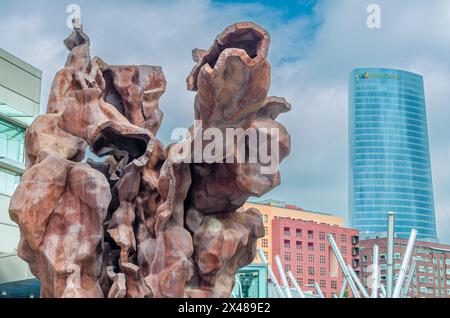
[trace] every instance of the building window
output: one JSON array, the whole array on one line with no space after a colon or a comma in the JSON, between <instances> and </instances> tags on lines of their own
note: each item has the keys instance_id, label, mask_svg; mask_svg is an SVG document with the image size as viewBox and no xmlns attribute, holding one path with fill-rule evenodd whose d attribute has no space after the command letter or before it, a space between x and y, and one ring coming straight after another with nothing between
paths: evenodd
<instances>
[{"instance_id":1,"label":"building window","mask_svg":"<svg viewBox=\"0 0 450 318\"><path fill-rule=\"evenodd\" d=\"M303 256L302 258L303 254L301 253L296 253L296 261L298 262L302 262L303 260Z\"/></svg>"},{"instance_id":2,"label":"building window","mask_svg":"<svg viewBox=\"0 0 450 318\"><path fill-rule=\"evenodd\" d=\"M309 266L308 269L308 274L310 275L314 275L314 267L313 266ZM314 285L314 282L313 283Z\"/></svg>"},{"instance_id":3,"label":"building window","mask_svg":"<svg viewBox=\"0 0 450 318\"><path fill-rule=\"evenodd\" d=\"M337 281L331 281L331 288L333 289L337 289L338 288Z\"/></svg>"},{"instance_id":4,"label":"building window","mask_svg":"<svg viewBox=\"0 0 450 318\"><path fill-rule=\"evenodd\" d=\"M308 239L312 240L313 238L314 240L314 232L312 230L308 230Z\"/></svg>"},{"instance_id":5,"label":"building window","mask_svg":"<svg viewBox=\"0 0 450 318\"><path fill-rule=\"evenodd\" d=\"M290 236L290 228L288 227L284 227L284 235L286 236Z\"/></svg>"},{"instance_id":6,"label":"building window","mask_svg":"<svg viewBox=\"0 0 450 318\"><path fill-rule=\"evenodd\" d=\"M420 276L419 278L419 282L422 283L426 283L426 277L424 276Z\"/></svg>"},{"instance_id":7,"label":"building window","mask_svg":"<svg viewBox=\"0 0 450 318\"><path fill-rule=\"evenodd\" d=\"M296 278L297 282L301 288L302 286L303 288L303 279L301 278Z\"/></svg>"},{"instance_id":8,"label":"building window","mask_svg":"<svg viewBox=\"0 0 450 318\"><path fill-rule=\"evenodd\" d=\"M321 264L325 264L326 262L326 257L324 255L320 255L319 258L320 265Z\"/></svg>"},{"instance_id":9,"label":"building window","mask_svg":"<svg viewBox=\"0 0 450 318\"><path fill-rule=\"evenodd\" d=\"M401 254L399 253L394 253L394 259L399 260L401 259Z\"/></svg>"},{"instance_id":10,"label":"building window","mask_svg":"<svg viewBox=\"0 0 450 318\"><path fill-rule=\"evenodd\" d=\"M325 240L325 232L319 232L319 240Z\"/></svg>"},{"instance_id":11,"label":"building window","mask_svg":"<svg viewBox=\"0 0 450 318\"><path fill-rule=\"evenodd\" d=\"M24 162L25 138L25 129L23 128L8 122L0 118L0 156L17 162Z\"/></svg>"},{"instance_id":12,"label":"building window","mask_svg":"<svg viewBox=\"0 0 450 318\"><path fill-rule=\"evenodd\" d=\"M296 249L298 250L302 250L302 242L300 241L296 241Z\"/></svg>"},{"instance_id":13,"label":"building window","mask_svg":"<svg viewBox=\"0 0 450 318\"><path fill-rule=\"evenodd\" d=\"M319 248L320 252L325 252L325 244L324 243L320 243Z\"/></svg>"},{"instance_id":14,"label":"building window","mask_svg":"<svg viewBox=\"0 0 450 318\"><path fill-rule=\"evenodd\" d=\"M419 266L419 272L426 273L426 267L424 266Z\"/></svg>"},{"instance_id":15,"label":"building window","mask_svg":"<svg viewBox=\"0 0 450 318\"><path fill-rule=\"evenodd\" d=\"M433 272L433 267L428 267L428 273L432 274Z\"/></svg>"},{"instance_id":16,"label":"building window","mask_svg":"<svg viewBox=\"0 0 450 318\"><path fill-rule=\"evenodd\" d=\"M308 279L308 284L309 286L313 286L315 282L314 279ZM314 270L313 271L314 273Z\"/></svg>"},{"instance_id":17,"label":"building window","mask_svg":"<svg viewBox=\"0 0 450 318\"><path fill-rule=\"evenodd\" d=\"M20 175L14 173L4 169L0 168L0 193L8 196L12 196L20 181Z\"/></svg>"},{"instance_id":18,"label":"building window","mask_svg":"<svg viewBox=\"0 0 450 318\"><path fill-rule=\"evenodd\" d=\"M302 237L302 230L300 229L296 229L296 237L300 237L298 238Z\"/></svg>"},{"instance_id":19,"label":"building window","mask_svg":"<svg viewBox=\"0 0 450 318\"><path fill-rule=\"evenodd\" d=\"M341 253L343 254L347 254L347 247L345 246L341 246Z\"/></svg>"},{"instance_id":20,"label":"building window","mask_svg":"<svg viewBox=\"0 0 450 318\"><path fill-rule=\"evenodd\" d=\"M434 281L433 277L428 277L428 282L429 284L433 284L434 282Z\"/></svg>"},{"instance_id":21,"label":"building window","mask_svg":"<svg viewBox=\"0 0 450 318\"><path fill-rule=\"evenodd\" d=\"M291 260L291 253L289 252L284 252L284 259L286 262L290 262Z\"/></svg>"},{"instance_id":22,"label":"building window","mask_svg":"<svg viewBox=\"0 0 450 318\"><path fill-rule=\"evenodd\" d=\"M290 241L288 240L284 240L284 248L285 248L289 249L290 247Z\"/></svg>"},{"instance_id":23,"label":"building window","mask_svg":"<svg viewBox=\"0 0 450 318\"><path fill-rule=\"evenodd\" d=\"M269 215L265 214L264 213L263 218L264 223L267 223L268 221L268 216Z\"/></svg>"},{"instance_id":24,"label":"building window","mask_svg":"<svg viewBox=\"0 0 450 318\"><path fill-rule=\"evenodd\" d=\"M320 287L321 289L325 289L326 287L326 281L324 280L320 280Z\"/></svg>"},{"instance_id":25,"label":"building window","mask_svg":"<svg viewBox=\"0 0 450 318\"><path fill-rule=\"evenodd\" d=\"M296 268L296 273L301 275L302 273L303 275L303 269L302 265L297 265Z\"/></svg>"},{"instance_id":26,"label":"building window","mask_svg":"<svg viewBox=\"0 0 450 318\"><path fill-rule=\"evenodd\" d=\"M265 235L268 235L269 231L268 232L268 227L266 226L264 227L265 231Z\"/></svg>"},{"instance_id":27,"label":"building window","mask_svg":"<svg viewBox=\"0 0 450 318\"><path fill-rule=\"evenodd\" d=\"M342 234L340 235L341 241L342 243L346 243L347 239L347 238L346 234Z\"/></svg>"},{"instance_id":28,"label":"building window","mask_svg":"<svg viewBox=\"0 0 450 318\"><path fill-rule=\"evenodd\" d=\"M310 251L314 251L314 243L310 242L309 244L308 242L308 250Z\"/></svg>"},{"instance_id":29,"label":"building window","mask_svg":"<svg viewBox=\"0 0 450 318\"><path fill-rule=\"evenodd\" d=\"M386 254L380 254L380 256L379 256L381 260L385 260L386 258Z\"/></svg>"},{"instance_id":30,"label":"building window","mask_svg":"<svg viewBox=\"0 0 450 318\"><path fill-rule=\"evenodd\" d=\"M326 269L321 267L320 270L320 276L326 276Z\"/></svg>"},{"instance_id":31,"label":"building window","mask_svg":"<svg viewBox=\"0 0 450 318\"><path fill-rule=\"evenodd\" d=\"M309 264L313 265L315 260L314 258L314 254L308 254L308 258Z\"/></svg>"},{"instance_id":32,"label":"building window","mask_svg":"<svg viewBox=\"0 0 450 318\"><path fill-rule=\"evenodd\" d=\"M263 238L261 242L262 249L263 248L268 248L268 239Z\"/></svg>"},{"instance_id":33,"label":"building window","mask_svg":"<svg viewBox=\"0 0 450 318\"><path fill-rule=\"evenodd\" d=\"M367 262L368 258L367 255L363 255L362 259L363 257L363 262Z\"/></svg>"},{"instance_id":34,"label":"building window","mask_svg":"<svg viewBox=\"0 0 450 318\"><path fill-rule=\"evenodd\" d=\"M285 264L284 266L285 272L291 271L291 265L289 264Z\"/></svg>"}]
</instances>

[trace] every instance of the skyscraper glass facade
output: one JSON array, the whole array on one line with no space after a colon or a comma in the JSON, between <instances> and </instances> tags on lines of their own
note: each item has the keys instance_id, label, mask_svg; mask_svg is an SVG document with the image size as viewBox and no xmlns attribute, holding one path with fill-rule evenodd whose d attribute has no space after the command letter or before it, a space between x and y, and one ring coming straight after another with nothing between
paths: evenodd
<instances>
[{"instance_id":1,"label":"skyscraper glass facade","mask_svg":"<svg viewBox=\"0 0 450 318\"><path fill-rule=\"evenodd\" d=\"M395 231L398 238L408 238L411 228L418 229L418 239L433 241L437 240L427 123L423 79L420 75L404 71L379 68L362 68L353 70L350 76L349 87L349 159L350 165L349 204L352 226L360 230L361 235L372 233L385 233L387 229L387 215L390 210L396 213Z\"/></svg>"}]
</instances>

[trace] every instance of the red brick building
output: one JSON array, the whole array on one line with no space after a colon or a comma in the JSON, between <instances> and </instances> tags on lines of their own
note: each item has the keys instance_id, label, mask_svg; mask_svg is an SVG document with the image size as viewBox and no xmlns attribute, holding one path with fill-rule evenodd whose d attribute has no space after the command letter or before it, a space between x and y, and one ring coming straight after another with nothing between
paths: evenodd
<instances>
[{"instance_id":1,"label":"red brick building","mask_svg":"<svg viewBox=\"0 0 450 318\"><path fill-rule=\"evenodd\" d=\"M331 297L335 294L339 294L343 280L343 276L336 259L327 239L327 234L333 234L336 242L346 263L351 265L358 276L360 271L359 242L359 234L357 230L334 226L323 223L318 223L311 221L294 220L287 218L283 219L274 219L272 222L272 241L273 257L279 255L286 271L291 270L294 276L301 287L305 291L314 290L312 286L316 281L319 285L325 297ZM278 271L274 269L277 278L281 281ZM272 264L276 264L273 258Z\"/></svg>"},{"instance_id":2,"label":"red brick building","mask_svg":"<svg viewBox=\"0 0 450 318\"><path fill-rule=\"evenodd\" d=\"M411 283L408 296L412 298L450 298L450 245L416 241L412 256L418 260L415 275ZM387 238L377 238L375 239L362 240L360 244L361 248L361 280L370 293L371 276L372 272L371 268L373 263L373 247L376 243L379 247L379 255L380 283L386 286L387 270L387 257L386 253L387 249ZM395 239L394 250L394 285L395 285L406 246L408 240L402 239Z\"/></svg>"}]
</instances>

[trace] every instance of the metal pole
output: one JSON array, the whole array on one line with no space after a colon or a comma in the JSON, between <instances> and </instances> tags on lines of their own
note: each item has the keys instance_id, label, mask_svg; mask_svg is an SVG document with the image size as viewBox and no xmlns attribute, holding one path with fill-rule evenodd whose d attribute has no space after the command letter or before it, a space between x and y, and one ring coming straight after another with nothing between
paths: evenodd
<instances>
[{"instance_id":1,"label":"metal pole","mask_svg":"<svg viewBox=\"0 0 450 318\"><path fill-rule=\"evenodd\" d=\"M349 273L348 272L348 268L344 261L342 256L339 250L332 234L329 234L327 238L340 266L344 276L353 294L354 298L361 298L361 297L357 289L355 284L351 278Z\"/></svg>"},{"instance_id":2,"label":"metal pole","mask_svg":"<svg viewBox=\"0 0 450 318\"><path fill-rule=\"evenodd\" d=\"M383 299L384 297L385 299L387 294L386 289L384 285L385 284L380 284L380 294L383 295Z\"/></svg>"},{"instance_id":3,"label":"metal pole","mask_svg":"<svg viewBox=\"0 0 450 318\"><path fill-rule=\"evenodd\" d=\"M285 288L286 297L288 298L292 298L292 295L290 289L289 284L286 277L283 266L280 259L279 255L276 255L275 257L275 261L277 265L279 274L280 274L281 278L282 281Z\"/></svg>"},{"instance_id":4,"label":"metal pole","mask_svg":"<svg viewBox=\"0 0 450 318\"><path fill-rule=\"evenodd\" d=\"M389 212L388 215L387 248L387 281L386 298L390 298L392 297L393 285L393 265L394 243L394 233L395 213L393 212Z\"/></svg>"},{"instance_id":5,"label":"metal pole","mask_svg":"<svg viewBox=\"0 0 450 318\"><path fill-rule=\"evenodd\" d=\"M404 288L401 294L402 298L407 298L409 291L410 286L413 278L415 274L417 264L417 260L414 258L413 257L413 261L409 271L407 280Z\"/></svg>"},{"instance_id":6,"label":"metal pole","mask_svg":"<svg viewBox=\"0 0 450 318\"><path fill-rule=\"evenodd\" d=\"M315 288L317 293L320 299L321 298L325 298L320 288L320 287L317 283L316 281L314 284L314 288Z\"/></svg>"},{"instance_id":7,"label":"metal pole","mask_svg":"<svg viewBox=\"0 0 450 318\"><path fill-rule=\"evenodd\" d=\"M378 287L379 279L378 261L379 257L379 247L376 243L373 247L373 256L372 275L372 287L371 298L377 298L378 294L378 290L379 286Z\"/></svg>"},{"instance_id":8,"label":"metal pole","mask_svg":"<svg viewBox=\"0 0 450 318\"><path fill-rule=\"evenodd\" d=\"M339 294L339 298L343 298L347 287L347 280L344 278L342 286Z\"/></svg>"},{"instance_id":9,"label":"metal pole","mask_svg":"<svg viewBox=\"0 0 450 318\"><path fill-rule=\"evenodd\" d=\"M362 293L365 298L369 298L369 295L365 288L350 265L348 265L348 269L351 277L356 284L359 289L360 289Z\"/></svg>"},{"instance_id":10,"label":"metal pole","mask_svg":"<svg viewBox=\"0 0 450 318\"><path fill-rule=\"evenodd\" d=\"M407 268L412 254L415 242L417 235L417 231L416 229L412 229L410 235L406 248L403 258L397 282L394 289L392 297L395 298L399 298L402 287L405 277Z\"/></svg>"},{"instance_id":11,"label":"metal pole","mask_svg":"<svg viewBox=\"0 0 450 318\"><path fill-rule=\"evenodd\" d=\"M305 296L299 285L293 275L291 271L286 272L288 273L289 278L291 281L294 287L299 294L300 296L300 298L305 298Z\"/></svg>"},{"instance_id":12,"label":"metal pole","mask_svg":"<svg viewBox=\"0 0 450 318\"><path fill-rule=\"evenodd\" d=\"M278 294L281 298L285 298L285 296L272 269L269 264L266 258L264 253L261 249L257 249L257 251L258 255L263 262L263 263L268 265L268 273L271 280Z\"/></svg>"}]
</instances>

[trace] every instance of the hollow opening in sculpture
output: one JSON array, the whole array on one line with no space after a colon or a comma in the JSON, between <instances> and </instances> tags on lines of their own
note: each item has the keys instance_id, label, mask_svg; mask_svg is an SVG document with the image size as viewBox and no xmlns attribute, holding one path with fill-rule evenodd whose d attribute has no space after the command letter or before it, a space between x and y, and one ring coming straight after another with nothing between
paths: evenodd
<instances>
[{"instance_id":1,"label":"hollow opening in sculpture","mask_svg":"<svg viewBox=\"0 0 450 318\"><path fill-rule=\"evenodd\" d=\"M128 157L127 164L140 157L145 154L147 147L147 141L143 140L144 136L139 137L137 136L124 135L118 132L112 127L107 127L102 130L100 135L93 144L92 149L97 155L104 156L110 154L123 158L123 153L128 153Z\"/></svg>"},{"instance_id":2,"label":"hollow opening in sculpture","mask_svg":"<svg viewBox=\"0 0 450 318\"><path fill-rule=\"evenodd\" d=\"M246 52L249 57L253 59L257 57L259 48L264 36L260 34L260 33L253 29L237 30L226 35L218 45L217 49L212 51L207 59L210 66L214 68L221 53L225 50L229 48L233 48L242 49Z\"/></svg>"}]
</instances>

